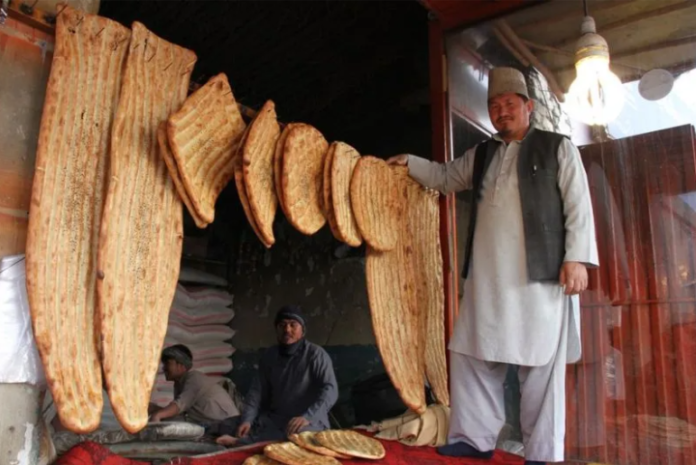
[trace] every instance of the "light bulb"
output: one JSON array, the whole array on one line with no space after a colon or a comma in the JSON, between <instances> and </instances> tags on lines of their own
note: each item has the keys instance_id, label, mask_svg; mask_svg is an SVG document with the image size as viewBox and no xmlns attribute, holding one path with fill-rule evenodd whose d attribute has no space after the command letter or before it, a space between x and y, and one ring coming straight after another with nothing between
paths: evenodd
<instances>
[{"instance_id":1,"label":"light bulb","mask_svg":"<svg viewBox=\"0 0 696 465\"><path fill-rule=\"evenodd\" d=\"M617 118L621 111L624 101L624 89L620 80L609 68L609 58L601 56L590 56L579 61L576 65L577 77L570 87L569 92L566 96L567 105L572 116L589 125L605 125Z\"/></svg>"},{"instance_id":2,"label":"light bulb","mask_svg":"<svg viewBox=\"0 0 696 465\"><path fill-rule=\"evenodd\" d=\"M589 125L605 125L615 119L621 111L624 101L624 91L621 81L609 68L609 50L606 40L597 34L594 19L587 15L583 21L581 29L582 35L576 46L576 66L577 77L570 87L569 92L566 96L567 107L572 116Z\"/></svg>"}]
</instances>

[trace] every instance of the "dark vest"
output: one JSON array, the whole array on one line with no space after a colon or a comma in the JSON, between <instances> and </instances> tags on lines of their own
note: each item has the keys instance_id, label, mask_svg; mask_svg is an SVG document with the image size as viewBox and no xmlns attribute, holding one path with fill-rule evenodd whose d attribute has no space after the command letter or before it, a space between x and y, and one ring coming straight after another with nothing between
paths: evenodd
<instances>
[{"instance_id":1,"label":"dark vest","mask_svg":"<svg viewBox=\"0 0 696 465\"><path fill-rule=\"evenodd\" d=\"M562 141L565 136L533 128L532 127L521 144L518 159L519 189L523 219L528 277L530 281L558 281L560 269L565 255L565 219L561 194L558 185L558 150ZM501 142L491 139L480 144L476 149L473 172L474 201L470 213L470 220L462 276L467 279L469 269L477 216L478 204L481 200L483 180L491 161Z\"/></svg>"}]
</instances>

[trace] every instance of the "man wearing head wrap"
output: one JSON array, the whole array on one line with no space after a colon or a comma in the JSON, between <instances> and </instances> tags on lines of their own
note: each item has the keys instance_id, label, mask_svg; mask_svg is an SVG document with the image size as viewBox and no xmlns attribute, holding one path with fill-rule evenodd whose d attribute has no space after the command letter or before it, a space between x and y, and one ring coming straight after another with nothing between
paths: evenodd
<instances>
[{"instance_id":1,"label":"man wearing head wrap","mask_svg":"<svg viewBox=\"0 0 696 465\"><path fill-rule=\"evenodd\" d=\"M156 422L166 419L179 419L203 425L219 422L227 418L239 416L239 412L228 392L215 380L196 370L192 370L193 364L193 358L190 349L184 345L178 344L164 349L161 359L166 380L174 382L174 400L166 407L155 412L151 417L151 422Z\"/></svg>"},{"instance_id":2,"label":"man wearing head wrap","mask_svg":"<svg viewBox=\"0 0 696 465\"><path fill-rule=\"evenodd\" d=\"M470 189L474 191L464 262L464 296L450 345L451 395L451 419L448 444L438 450L443 455L482 458L490 458L505 420L503 384L509 364L518 365L521 388L521 422L527 465L564 461L566 363L576 362L580 357L579 295L587 286L587 268L599 265L592 209L587 178L577 149L565 136L530 127L530 115L533 109L523 74L514 68L495 68L489 72L488 113L498 134L445 165L410 155L399 155L389 160L391 164L408 166L410 176L421 184L446 194Z\"/></svg>"},{"instance_id":3,"label":"man wearing head wrap","mask_svg":"<svg viewBox=\"0 0 696 465\"><path fill-rule=\"evenodd\" d=\"M219 434L218 443L229 446L239 446L258 442L284 440L291 434L307 431L321 431L330 428L328 413L338 399L338 389L331 359L324 349L306 340L306 325L299 306L286 306L279 310L274 321L278 344L265 352L261 358L257 374L246 397L241 418L226 421L210 434Z\"/></svg>"}]
</instances>

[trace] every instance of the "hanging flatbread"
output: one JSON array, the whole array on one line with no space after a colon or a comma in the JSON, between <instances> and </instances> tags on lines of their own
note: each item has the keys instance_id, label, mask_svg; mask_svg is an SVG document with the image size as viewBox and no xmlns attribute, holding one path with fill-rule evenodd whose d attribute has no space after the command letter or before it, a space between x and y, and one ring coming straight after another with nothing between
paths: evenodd
<instances>
[{"instance_id":1,"label":"hanging flatbread","mask_svg":"<svg viewBox=\"0 0 696 465\"><path fill-rule=\"evenodd\" d=\"M240 150L233 161L234 175L235 183L240 202L250 226L255 234L264 245L265 247L270 248L272 244L267 243L259 230L248 200L246 184L244 179L242 163L242 156L241 149L246 141L248 130L244 134L240 146Z\"/></svg>"},{"instance_id":2,"label":"hanging flatbread","mask_svg":"<svg viewBox=\"0 0 696 465\"><path fill-rule=\"evenodd\" d=\"M384 160L371 156L364 156L359 159L354 169L350 186L350 200L357 225L361 235L372 248L378 251L389 251L396 247L399 235L400 219L398 210L399 194L394 174L389 166Z\"/></svg>"},{"instance_id":3,"label":"hanging flatbread","mask_svg":"<svg viewBox=\"0 0 696 465\"><path fill-rule=\"evenodd\" d=\"M302 448L321 455L341 459L350 459L351 456L340 453L321 445L315 438L316 432L302 432L304 433L294 434L289 436L290 441Z\"/></svg>"},{"instance_id":4,"label":"hanging flatbread","mask_svg":"<svg viewBox=\"0 0 696 465\"><path fill-rule=\"evenodd\" d=\"M408 231L412 244L412 258L414 262L418 312L421 318L419 326L421 333L420 339L424 348L425 372L430 385L439 403L449 406L449 396L444 323L445 314L443 266L440 236L439 193L425 188L409 177L407 168L396 168L402 181L407 185L408 201L404 216L408 222Z\"/></svg>"},{"instance_id":5,"label":"hanging flatbread","mask_svg":"<svg viewBox=\"0 0 696 465\"><path fill-rule=\"evenodd\" d=\"M424 413L426 409L424 388L425 382L424 354L422 324L418 306L415 262L413 258L413 244L407 221L397 222L397 236L396 245L392 251L378 252L368 243L366 265L367 288L374 333L387 372L394 386L407 406L418 413ZM396 196L400 201L396 208L398 216L405 216L408 193L407 185L397 173L390 173ZM351 200L355 198L354 182L351 187ZM364 156L357 165L356 172L360 167Z\"/></svg>"},{"instance_id":6,"label":"hanging flatbread","mask_svg":"<svg viewBox=\"0 0 696 465\"><path fill-rule=\"evenodd\" d=\"M333 162L333 159L335 148L334 142L329 148L325 158L323 172L323 180L322 184L323 192L323 201L324 213L331 231L335 238L342 241L342 239L337 227L333 209L331 185L331 166Z\"/></svg>"},{"instance_id":7,"label":"hanging flatbread","mask_svg":"<svg viewBox=\"0 0 696 465\"><path fill-rule=\"evenodd\" d=\"M66 7L57 18L55 52L47 89L40 130L29 220L26 258L27 288L35 337L49 386L62 424L74 433L89 433L99 426L102 407L102 377L95 331L97 254L104 199L106 195L109 141L121 84L122 70L130 38L130 31L116 22Z\"/></svg>"},{"instance_id":8,"label":"hanging flatbread","mask_svg":"<svg viewBox=\"0 0 696 465\"><path fill-rule=\"evenodd\" d=\"M225 74L221 73L215 76L188 98L180 110L170 116L167 125L169 143L185 188L198 217L210 224L214 219L215 203L220 193L234 175L234 169L231 163L246 126L242 118Z\"/></svg>"},{"instance_id":9,"label":"hanging flatbread","mask_svg":"<svg viewBox=\"0 0 696 465\"><path fill-rule=\"evenodd\" d=\"M335 219L337 232L340 240L353 247L359 247L362 243L362 237L358 229L352 209L350 197L350 184L354 169L360 157L359 153L349 145L341 142L336 142L334 145L333 155L330 170L330 182L332 209Z\"/></svg>"},{"instance_id":10,"label":"hanging flatbread","mask_svg":"<svg viewBox=\"0 0 696 465\"><path fill-rule=\"evenodd\" d=\"M287 218L287 212L285 211L284 200L284 195L282 187L282 159L285 143L290 132L294 128L301 125L303 123L289 123L284 128L276 144L273 161L274 171L274 181L277 198L282 210Z\"/></svg>"},{"instance_id":11,"label":"hanging flatbread","mask_svg":"<svg viewBox=\"0 0 696 465\"><path fill-rule=\"evenodd\" d=\"M158 37L136 21L132 27L132 38L123 74L123 83L111 138L110 180L101 229L98 260L98 310L102 342L102 364L108 393L115 415L126 431L134 434L147 424L150 394L155 379L166 332L169 313L179 274L183 234L182 205L166 166L157 149L157 128L171 114L179 109L185 99L196 55L191 51L170 43Z\"/></svg>"},{"instance_id":12,"label":"hanging flatbread","mask_svg":"<svg viewBox=\"0 0 696 465\"><path fill-rule=\"evenodd\" d=\"M275 241L273 230L273 225L277 208L277 198L274 183L273 158L276 144L280 135L280 127L278 123L273 101L267 101L251 124L242 149L242 159L245 185L250 209L255 220L257 229L265 244L272 245Z\"/></svg>"},{"instance_id":13,"label":"hanging flatbread","mask_svg":"<svg viewBox=\"0 0 696 465\"><path fill-rule=\"evenodd\" d=\"M323 446L346 455L358 458L373 460L379 460L385 457L386 453L384 446L377 440L368 437L355 431L345 430L330 430L317 433L314 438Z\"/></svg>"},{"instance_id":14,"label":"hanging flatbread","mask_svg":"<svg viewBox=\"0 0 696 465\"><path fill-rule=\"evenodd\" d=\"M272 444L264 447L264 454L269 457L286 465L340 465L339 461L332 457L323 456L307 450L300 447L291 442Z\"/></svg>"},{"instance_id":15,"label":"hanging flatbread","mask_svg":"<svg viewBox=\"0 0 696 465\"><path fill-rule=\"evenodd\" d=\"M241 465L283 465L277 461L263 455L255 455L248 458Z\"/></svg>"},{"instance_id":16,"label":"hanging flatbread","mask_svg":"<svg viewBox=\"0 0 696 465\"><path fill-rule=\"evenodd\" d=\"M309 235L316 233L326 222L322 206L323 200L322 184L323 180L323 165L325 156L328 150L328 144L321 133L310 125L301 125L292 129L286 139L282 156L282 189L287 217L291 224L302 233Z\"/></svg>"},{"instance_id":17,"label":"hanging flatbread","mask_svg":"<svg viewBox=\"0 0 696 465\"><path fill-rule=\"evenodd\" d=\"M158 128L157 136L159 151L160 155L164 161L180 198L186 207L189 213L193 219L197 227L202 229L207 227L208 223L198 216L191 202L189 195L184 186L180 176L179 171L170 148L167 135L166 122L161 122Z\"/></svg>"}]
</instances>

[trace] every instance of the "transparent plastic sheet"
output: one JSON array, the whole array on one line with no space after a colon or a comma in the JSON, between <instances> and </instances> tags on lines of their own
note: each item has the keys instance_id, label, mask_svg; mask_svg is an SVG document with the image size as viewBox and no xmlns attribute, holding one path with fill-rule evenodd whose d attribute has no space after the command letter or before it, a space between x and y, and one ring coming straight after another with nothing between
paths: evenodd
<instances>
[{"instance_id":1,"label":"transparent plastic sheet","mask_svg":"<svg viewBox=\"0 0 696 465\"><path fill-rule=\"evenodd\" d=\"M26 383L45 388L45 376L32 331L31 319L26 289L25 255L14 255L5 257L0 260L0 383Z\"/></svg>"},{"instance_id":2,"label":"transparent plastic sheet","mask_svg":"<svg viewBox=\"0 0 696 465\"><path fill-rule=\"evenodd\" d=\"M486 106L488 73L492 66L513 66L524 72L535 108L530 117L534 127L567 135L579 147L592 198L600 267L589 272L589 288L581 295L582 360L567 366L565 460L616 465L696 465L696 210L696 56L693 41L679 47L670 42L685 25L696 22L696 8L688 2L669 1L670 15L659 11L653 2L588 2L600 35L607 40L612 57L610 70L621 78L625 102L618 116L606 125L589 126L578 120L571 104L558 102L548 78L533 64L526 64L513 54L524 44L547 69L566 93L578 75L574 63L574 45L580 37L580 26L583 19L582 1L548 2L518 11L495 21L446 32L446 44L451 156L457 158L493 131ZM462 264L472 195L459 192L456 206L459 256ZM523 439L519 423L519 382L511 384L506 411L508 424L515 427L508 444ZM520 41L511 40L510 28ZM612 22L624 26L607 29Z\"/></svg>"}]
</instances>

